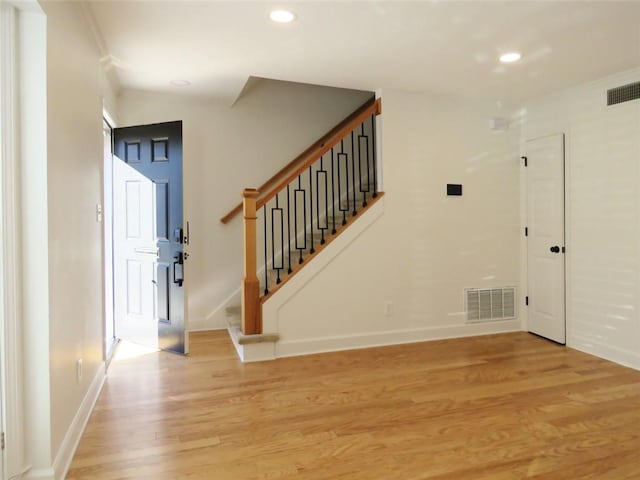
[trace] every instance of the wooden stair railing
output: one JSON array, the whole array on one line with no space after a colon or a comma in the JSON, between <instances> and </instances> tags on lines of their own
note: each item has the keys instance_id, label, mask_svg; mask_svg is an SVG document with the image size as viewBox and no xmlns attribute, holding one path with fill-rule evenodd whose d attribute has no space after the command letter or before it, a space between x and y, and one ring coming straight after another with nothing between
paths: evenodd
<instances>
[{"instance_id":1,"label":"wooden stair railing","mask_svg":"<svg viewBox=\"0 0 640 480\"><path fill-rule=\"evenodd\" d=\"M381 113L381 100L377 99L364 108L360 108L322 139L270 179L268 190L248 189L243 190L244 234L244 275L242 283L242 332L246 335L262 333L262 304L290 278L352 222L357 215L365 211L383 195L377 189L377 171L375 145L375 117ZM259 262L262 270L260 281L257 274ZM233 211L221 220L228 220Z\"/></svg>"},{"instance_id":2,"label":"wooden stair railing","mask_svg":"<svg viewBox=\"0 0 640 480\"><path fill-rule=\"evenodd\" d=\"M277 172L257 189L260 196L267 192L271 191L273 184L280 180L295 167L300 165L315 154L329 142L350 123L364 112L371 110L372 107L377 104L378 110L381 104L372 97L352 113L326 133L303 152ZM221 223L226 224L243 211L243 204L241 202L220 219Z\"/></svg>"}]
</instances>

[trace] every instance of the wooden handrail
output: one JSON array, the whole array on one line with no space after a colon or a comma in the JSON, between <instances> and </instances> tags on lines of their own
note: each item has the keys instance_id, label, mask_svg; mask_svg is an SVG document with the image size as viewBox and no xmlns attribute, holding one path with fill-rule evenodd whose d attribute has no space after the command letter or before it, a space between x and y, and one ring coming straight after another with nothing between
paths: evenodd
<instances>
[{"instance_id":1,"label":"wooden handrail","mask_svg":"<svg viewBox=\"0 0 640 480\"><path fill-rule=\"evenodd\" d=\"M347 123L337 132L320 148L308 156L307 159L291 172L266 194L261 194L256 206L257 210L262 207L278 193L305 171L353 130L372 115L379 115L381 112L381 100L377 99L372 105L353 118Z\"/></svg>"},{"instance_id":2,"label":"wooden handrail","mask_svg":"<svg viewBox=\"0 0 640 480\"><path fill-rule=\"evenodd\" d=\"M281 169L262 185L257 189L260 196L264 192L281 177L301 162L307 159L320 149L326 146L327 141L331 140L335 135L344 130L347 125L352 125L354 120L361 117L364 112L370 112L375 111L376 115L380 113L380 100L376 100L372 98L367 101L351 114L330 130L294 159ZM224 224L230 221L243 210L243 204L240 203L219 220ZM306 167L308 167L307 162L305 162Z\"/></svg>"}]
</instances>

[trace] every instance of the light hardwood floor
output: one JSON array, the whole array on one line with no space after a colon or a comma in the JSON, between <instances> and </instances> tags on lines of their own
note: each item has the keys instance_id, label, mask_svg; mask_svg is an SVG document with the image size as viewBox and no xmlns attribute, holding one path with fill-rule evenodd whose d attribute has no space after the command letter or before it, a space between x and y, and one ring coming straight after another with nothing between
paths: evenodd
<instances>
[{"instance_id":1,"label":"light hardwood floor","mask_svg":"<svg viewBox=\"0 0 640 480\"><path fill-rule=\"evenodd\" d=\"M454 480L581 479L615 480L640 479L640 373L523 333L496 335L317 355L242 365L236 358L225 331L192 335L192 354L187 358L165 353L154 353L112 363L106 384L72 463L68 480L163 479L215 480L285 479L450 479Z\"/></svg>"}]
</instances>

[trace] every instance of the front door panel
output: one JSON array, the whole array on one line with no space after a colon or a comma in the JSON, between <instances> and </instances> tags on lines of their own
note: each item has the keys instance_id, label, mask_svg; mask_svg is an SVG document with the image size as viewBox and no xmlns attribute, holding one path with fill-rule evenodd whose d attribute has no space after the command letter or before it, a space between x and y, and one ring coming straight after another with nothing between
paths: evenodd
<instances>
[{"instance_id":1,"label":"front door panel","mask_svg":"<svg viewBox=\"0 0 640 480\"><path fill-rule=\"evenodd\" d=\"M138 225L143 225L150 233L144 236L142 250L138 249L138 256L127 260L139 262L138 274L131 263L131 279L121 278L126 282L140 277L140 285L131 284L127 291L136 302L140 297L142 323L150 323L158 345L162 349L183 353L187 352L184 315L184 286L183 237L181 233L183 228L182 185L182 122L170 122L158 124L114 129L114 150L121 163L134 170L143 180L136 185L132 183L126 186L128 196L126 214L126 225L127 235L137 232ZM123 181L114 175L114 186ZM114 216L120 215L116 207ZM120 239L114 238L116 245Z\"/></svg>"}]
</instances>

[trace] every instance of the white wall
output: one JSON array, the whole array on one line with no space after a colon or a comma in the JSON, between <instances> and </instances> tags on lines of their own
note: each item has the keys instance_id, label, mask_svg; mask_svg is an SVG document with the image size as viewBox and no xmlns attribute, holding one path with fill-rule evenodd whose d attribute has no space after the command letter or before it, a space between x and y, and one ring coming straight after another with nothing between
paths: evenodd
<instances>
[{"instance_id":1,"label":"white wall","mask_svg":"<svg viewBox=\"0 0 640 480\"><path fill-rule=\"evenodd\" d=\"M104 365L102 355L102 326L101 225L95 220L95 205L101 202L102 130L101 126L102 106L99 55L93 35L87 25L81 4L76 2L42 2L43 15L37 7L21 13L20 107L22 222L23 326L22 339L24 386L24 466L28 471L25 478L54 479L62 478L104 377ZM83 379L76 380L76 362L83 359Z\"/></svg>"},{"instance_id":2,"label":"white wall","mask_svg":"<svg viewBox=\"0 0 640 480\"><path fill-rule=\"evenodd\" d=\"M52 452L57 451L93 378L102 366L103 355L102 340L102 225L96 221L95 208L101 202L102 130L102 102L100 86L99 52L81 6L75 2L48 2L44 4L48 29L48 167L49 245L49 269L51 376L52 438ZM76 361L83 358L83 380L79 384L76 380Z\"/></svg>"},{"instance_id":3,"label":"white wall","mask_svg":"<svg viewBox=\"0 0 640 480\"><path fill-rule=\"evenodd\" d=\"M184 209L186 221L190 222L190 244L187 249L190 255L185 267L189 330L226 327L225 306L239 303L239 289L242 273L242 228L241 215L225 226L219 222L220 218L241 201L241 190L246 187L257 187L365 101L370 93L264 80L256 82L233 107L200 98L130 91L124 91L119 98L119 121L121 126L183 120Z\"/></svg>"},{"instance_id":4,"label":"white wall","mask_svg":"<svg viewBox=\"0 0 640 480\"><path fill-rule=\"evenodd\" d=\"M298 289L295 282L304 281L307 285L295 295L276 295L265 303L265 330L274 329L282 336L276 347L278 356L326 350L521 329L519 320L470 325L465 324L463 291L465 287L519 286L519 132L516 127L501 133L489 131L489 118L501 113L492 104L482 105L454 99L382 90L382 155L385 196L381 214L332 260L311 275L303 275L304 270L280 291ZM463 183L463 197L449 197L445 195L447 183ZM384 303L393 301L393 316L384 316Z\"/></svg>"},{"instance_id":5,"label":"white wall","mask_svg":"<svg viewBox=\"0 0 640 480\"><path fill-rule=\"evenodd\" d=\"M640 68L573 88L529 103L523 111L523 140L560 132L566 133L566 175L567 345L628 365L640 368L640 247L640 104L638 100L609 107L606 106L606 89L640 81Z\"/></svg>"}]
</instances>

